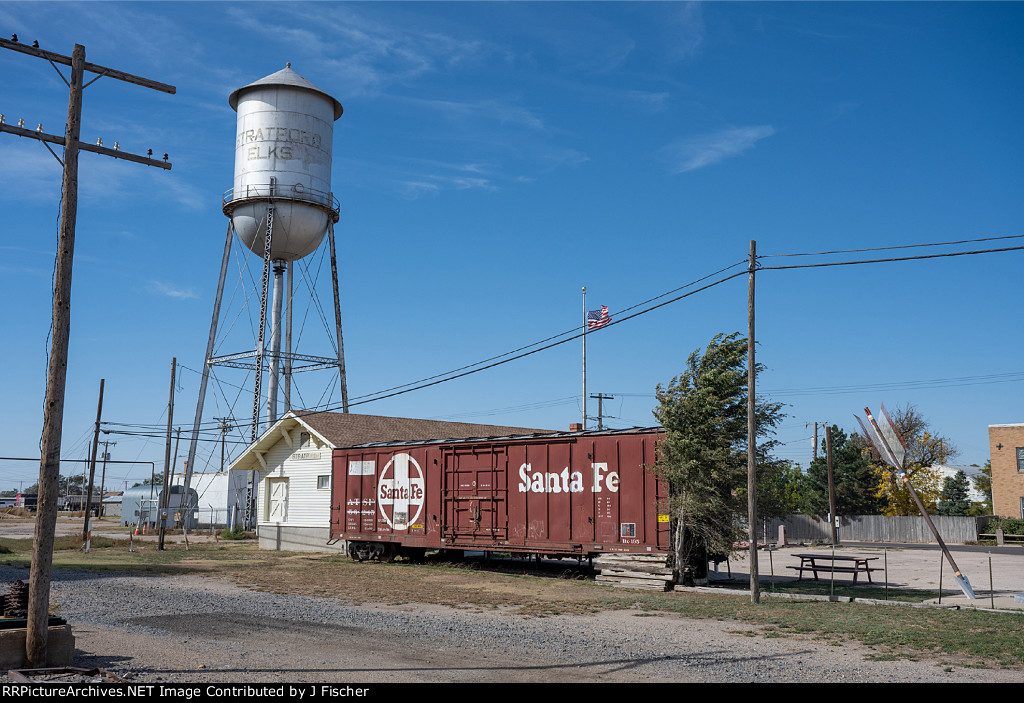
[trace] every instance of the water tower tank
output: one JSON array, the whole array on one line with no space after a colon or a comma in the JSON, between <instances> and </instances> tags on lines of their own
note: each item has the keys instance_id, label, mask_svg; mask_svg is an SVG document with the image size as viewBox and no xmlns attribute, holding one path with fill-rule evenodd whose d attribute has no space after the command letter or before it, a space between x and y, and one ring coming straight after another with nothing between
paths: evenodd
<instances>
[{"instance_id":1,"label":"water tower tank","mask_svg":"<svg viewBox=\"0 0 1024 703\"><path fill-rule=\"evenodd\" d=\"M244 244L260 257L264 256L268 208L274 208L271 259L289 261L299 259L315 251L324 237L329 222L338 222L338 204L331 193L333 125L344 109L338 101L293 71L288 63L286 68L231 93L229 103L237 113L235 163L233 187L223 198L223 211L231 219L236 233Z\"/></svg>"}]
</instances>

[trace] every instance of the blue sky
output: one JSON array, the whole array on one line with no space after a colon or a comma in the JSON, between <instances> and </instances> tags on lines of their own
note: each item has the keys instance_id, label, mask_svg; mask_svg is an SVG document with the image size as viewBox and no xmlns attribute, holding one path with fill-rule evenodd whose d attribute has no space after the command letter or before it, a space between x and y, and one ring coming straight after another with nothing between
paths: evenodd
<instances>
[{"instance_id":1,"label":"blue sky","mask_svg":"<svg viewBox=\"0 0 1024 703\"><path fill-rule=\"evenodd\" d=\"M590 309L607 304L612 315L746 259L752 238L765 266L1020 246L1020 239L818 257L770 258L775 255L1020 236L1024 206L1023 4L1017 3L470 3L5 2L0 7L0 34L67 55L80 42L88 61L177 86L172 96L105 78L86 88L81 139L171 156L171 172L82 153L63 457L85 457L95 418L99 380L105 379L103 419L112 423L165 426L171 358L179 360L174 425L190 428L227 223L219 198L232 185L235 114L226 102L229 93L286 65L341 101L346 113L335 123L333 189L342 206L337 232L349 394L353 398L464 366L569 330L582 322L584 284ZM863 406L915 404L961 451L956 463L985 463L988 424L1021 422L1021 251L882 264L762 272L757 285L758 360L766 366L758 390L788 405L780 454L807 466L815 421L852 429ZM6 302L1 456L39 456L61 167L39 142L0 133L1 289ZM588 336L588 392L616 396L604 405L610 427L653 424L654 389L682 371L687 355L720 332L747 332L745 275ZM358 412L561 429L581 418L581 348L577 340L471 376L351 409ZM48 62L7 50L0 52L0 113L62 135L67 111L67 87ZM164 462L163 440L111 434L111 459ZM0 490L34 483L39 464L0 461ZM242 378L226 376L206 417L224 416ZM111 469L108 484L148 476L149 465ZM302 399L316 405L327 380L303 380ZM199 464L219 463L219 453L204 443ZM246 422L252 404L243 394L233 413ZM311 331L304 351L328 355Z\"/></svg>"}]
</instances>

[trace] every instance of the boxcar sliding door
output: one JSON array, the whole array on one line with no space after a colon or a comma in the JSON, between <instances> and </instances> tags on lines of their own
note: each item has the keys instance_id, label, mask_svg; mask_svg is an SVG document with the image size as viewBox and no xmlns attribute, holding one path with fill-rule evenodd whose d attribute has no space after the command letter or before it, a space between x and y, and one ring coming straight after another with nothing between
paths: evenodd
<instances>
[{"instance_id":1,"label":"boxcar sliding door","mask_svg":"<svg viewBox=\"0 0 1024 703\"><path fill-rule=\"evenodd\" d=\"M443 484L444 516L443 536L448 544L485 547L507 539L508 529L507 504L507 454L504 448L485 447L474 450L449 449L445 451Z\"/></svg>"}]
</instances>

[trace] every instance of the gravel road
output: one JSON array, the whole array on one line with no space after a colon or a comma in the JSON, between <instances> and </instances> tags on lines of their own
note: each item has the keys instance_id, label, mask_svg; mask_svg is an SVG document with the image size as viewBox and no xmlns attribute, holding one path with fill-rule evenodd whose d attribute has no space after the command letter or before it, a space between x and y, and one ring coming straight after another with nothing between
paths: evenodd
<instances>
[{"instance_id":1,"label":"gravel road","mask_svg":"<svg viewBox=\"0 0 1024 703\"><path fill-rule=\"evenodd\" d=\"M853 643L831 646L801 640L759 637L745 624L618 611L594 616L530 617L417 605L371 607L350 605L333 599L254 592L219 579L197 576L151 576L55 571L52 596L76 637L75 666L100 667L139 683L195 683L562 682L1023 682L1023 672L969 669L922 662L867 660L869 650ZM28 570L0 566L0 582L27 578Z\"/></svg>"}]
</instances>

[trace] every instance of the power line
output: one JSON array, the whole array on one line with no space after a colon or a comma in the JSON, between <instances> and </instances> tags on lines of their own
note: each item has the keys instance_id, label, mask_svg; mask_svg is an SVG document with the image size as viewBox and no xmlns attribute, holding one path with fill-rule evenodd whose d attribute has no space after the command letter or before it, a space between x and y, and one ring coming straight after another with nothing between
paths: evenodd
<instances>
[{"instance_id":1,"label":"power line","mask_svg":"<svg viewBox=\"0 0 1024 703\"><path fill-rule=\"evenodd\" d=\"M486 359L451 370L353 398L349 405L358 405L385 399L453 380L508 363L580 338L584 334L575 327L541 340ZM746 269L731 274L699 288L647 307L629 315L622 316L622 312L637 309L721 274L745 262L740 261L708 274L687 284L623 309L604 327L609 327L658 309L747 273ZM958 252L850 261L772 266L757 266L762 270L777 270L896 262L1024 250L1023 246ZM811 256L949 245L1024 237L1024 235L1005 236L863 249L769 255L757 258L771 258L789 256ZM846 391L843 387L774 392L778 394L795 394L805 392L850 392L895 387L891 385L856 387ZM298 416L336 410L339 406L328 403L293 412ZM954 385L964 385L996 381L953 379L965 381ZM463 415L501 413L500 409ZM651 396L654 394L617 394L625 396ZM198 374L195 370L182 365L182 368ZM930 382L904 382L913 384Z\"/></svg>"},{"instance_id":2,"label":"power line","mask_svg":"<svg viewBox=\"0 0 1024 703\"><path fill-rule=\"evenodd\" d=\"M577 333L567 338L500 361L477 368L473 368L484 361L455 370L473 369L453 375L448 375L455 372L440 374L372 394L361 396L349 405L362 404L395 396L441 383L494 367L579 338L584 333ZM981 250L878 259L810 264L757 267L762 270L774 270L906 261L1024 250L1024 246ZM618 315L606 328L649 312L747 273L743 270L729 275L710 284L624 317ZM734 264L701 278L691 283L625 309L630 310L658 299L733 268L739 264ZM998 237L957 242L934 243L935 246L974 241L988 241L997 239L1014 238L1024 235L1014 235L1006 237ZM490 359L500 359L535 345L529 345ZM566 332L534 344L539 344L569 333ZM906 248L927 245L921 244L894 248ZM393 390L399 392L389 393Z\"/></svg>"},{"instance_id":3,"label":"power line","mask_svg":"<svg viewBox=\"0 0 1024 703\"><path fill-rule=\"evenodd\" d=\"M349 406L358 405L381 400L424 388L492 368L580 338L583 334L578 326L544 339L468 365L389 388L355 397L350 401ZM708 289L733 278L745 274L743 270L697 289L624 317L619 316L604 327L620 323ZM676 288L649 299L625 308L622 312L635 309L697 284L744 263L737 262ZM337 409L338 405L327 404L322 406L314 406L303 411L292 411L298 416L320 412L326 412ZM181 368L198 374L199 372L181 364Z\"/></svg>"},{"instance_id":4,"label":"power line","mask_svg":"<svg viewBox=\"0 0 1024 703\"><path fill-rule=\"evenodd\" d=\"M822 263L778 266L759 266L757 270L777 270L850 265L907 261L950 257L1024 250L1024 246L1010 247L962 252L958 252L879 259L837 262L826 262Z\"/></svg>"},{"instance_id":5,"label":"power line","mask_svg":"<svg viewBox=\"0 0 1024 703\"><path fill-rule=\"evenodd\" d=\"M372 393L354 397L353 400L359 400L372 397L385 393L446 376L494 361L551 341L570 334L575 336L542 348L546 349L582 336L577 326L533 343L512 350L462 367ZM702 282L712 277L746 262L741 261L723 268L676 288L644 301L618 311L617 315L636 308ZM637 316L636 314L614 320L611 324ZM663 304L669 303L687 296L681 296ZM526 354L514 358L520 358Z\"/></svg>"},{"instance_id":6,"label":"power line","mask_svg":"<svg viewBox=\"0 0 1024 703\"><path fill-rule=\"evenodd\" d=\"M807 252L769 255L761 255L757 258L768 258L802 256L814 256L847 253L856 253L872 251L882 251L914 248L936 246L941 246L1019 238L1024 237L1024 235L1004 235L1006 236L990 237L944 242L927 243L858 249L823 251L824 252Z\"/></svg>"},{"instance_id":7,"label":"power line","mask_svg":"<svg viewBox=\"0 0 1024 703\"><path fill-rule=\"evenodd\" d=\"M586 332L580 332L569 337L503 360L441 379L384 395L349 403L350 406L357 405L384 399L431 386L475 373L507 363L554 347L582 337ZM745 275L747 271L741 271L702 287L628 316L613 320L605 325L602 330L682 299L711 288L741 275Z\"/></svg>"}]
</instances>

